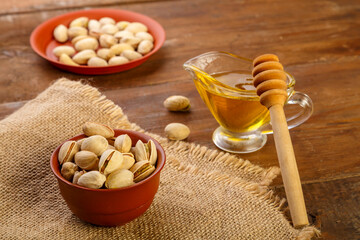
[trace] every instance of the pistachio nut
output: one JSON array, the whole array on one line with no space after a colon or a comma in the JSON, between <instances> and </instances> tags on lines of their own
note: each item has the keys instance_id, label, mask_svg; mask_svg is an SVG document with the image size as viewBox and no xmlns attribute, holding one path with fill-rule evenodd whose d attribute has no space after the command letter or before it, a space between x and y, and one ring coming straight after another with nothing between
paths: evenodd
<instances>
[{"instance_id":1,"label":"pistachio nut","mask_svg":"<svg viewBox=\"0 0 360 240\"><path fill-rule=\"evenodd\" d=\"M155 143L150 139L145 146L147 153L148 158L150 163L153 165L155 165L157 161L157 151Z\"/></svg>"},{"instance_id":2,"label":"pistachio nut","mask_svg":"<svg viewBox=\"0 0 360 240\"><path fill-rule=\"evenodd\" d=\"M114 19L109 17L103 17L99 19L99 23L100 21L101 25L110 24L115 25L115 23L116 23Z\"/></svg>"},{"instance_id":3,"label":"pistachio nut","mask_svg":"<svg viewBox=\"0 0 360 240\"><path fill-rule=\"evenodd\" d=\"M135 51L131 50L124 50L121 55L122 56L130 60L130 61L138 59L142 57L143 56L139 53Z\"/></svg>"},{"instance_id":4,"label":"pistachio nut","mask_svg":"<svg viewBox=\"0 0 360 240\"><path fill-rule=\"evenodd\" d=\"M141 32L147 32L148 29L147 28L144 24L137 22L133 22L129 24L128 25L125 29L125 30L130 31L134 33Z\"/></svg>"},{"instance_id":5,"label":"pistachio nut","mask_svg":"<svg viewBox=\"0 0 360 240\"><path fill-rule=\"evenodd\" d=\"M115 147L109 144L107 150L110 149L112 150L116 150Z\"/></svg>"},{"instance_id":6,"label":"pistachio nut","mask_svg":"<svg viewBox=\"0 0 360 240\"><path fill-rule=\"evenodd\" d=\"M127 21L120 21L116 23L117 28L120 30L123 30L131 23Z\"/></svg>"},{"instance_id":7,"label":"pistachio nut","mask_svg":"<svg viewBox=\"0 0 360 240\"><path fill-rule=\"evenodd\" d=\"M93 122L85 122L82 128L83 132L86 136L100 135L104 137L105 138L110 138L114 137L114 130L110 127L104 124L97 123Z\"/></svg>"},{"instance_id":8,"label":"pistachio nut","mask_svg":"<svg viewBox=\"0 0 360 240\"><path fill-rule=\"evenodd\" d=\"M116 139L116 137L109 137L111 138L107 138L107 140L109 144L110 145L114 146L114 143Z\"/></svg>"},{"instance_id":9,"label":"pistachio nut","mask_svg":"<svg viewBox=\"0 0 360 240\"><path fill-rule=\"evenodd\" d=\"M97 56L107 61L112 57L115 55L111 52L109 48L102 48L97 51Z\"/></svg>"},{"instance_id":10,"label":"pistachio nut","mask_svg":"<svg viewBox=\"0 0 360 240\"><path fill-rule=\"evenodd\" d=\"M134 37L125 37L120 39L120 43L125 43L130 45L134 48L137 48L139 44L142 40L140 38Z\"/></svg>"},{"instance_id":11,"label":"pistachio nut","mask_svg":"<svg viewBox=\"0 0 360 240\"><path fill-rule=\"evenodd\" d=\"M186 125L179 123L169 123L165 128L165 134L168 139L173 140L182 140L186 139L189 135L190 134L190 130Z\"/></svg>"},{"instance_id":12,"label":"pistachio nut","mask_svg":"<svg viewBox=\"0 0 360 240\"><path fill-rule=\"evenodd\" d=\"M124 134L119 136L115 139L114 146L115 148L122 153L126 153L130 151L132 145L132 141L130 137L126 134Z\"/></svg>"},{"instance_id":13,"label":"pistachio nut","mask_svg":"<svg viewBox=\"0 0 360 240\"><path fill-rule=\"evenodd\" d=\"M119 169L109 174L105 183L106 188L111 189L124 187L129 186L134 184L134 174L130 171L126 169Z\"/></svg>"},{"instance_id":14,"label":"pistachio nut","mask_svg":"<svg viewBox=\"0 0 360 240\"><path fill-rule=\"evenodd\" d=\"M77 184L81 186L90 188L97 189L101 188L104 184L106 180L106 177L98 171L89 171L91 172L87 172L80 176L77 182Z\"/></svg>"},{"instance_id":15,"label":"pistachio nut","mask_svg":"<svg viewBox=\"0 0 360 240\"><path fill-rule=\"evenodd\" d=\"M64 53L63 52L60 56L59 61L61 63L74 66L79 66L79 64L78 64L71 59L73 58L68 57L70 56Z\"/></svg>"},{"instance_id":16,"label":"pistachio nut","mask_svg":"<svg viewBox=\"0 0 360 240\"><path fill-rule=\"evenodd\" d=\"M95 67L99 67L108 66L107 60L106 62L104 59L103 59L96 56L97 57L94 57L90 58L87 64L89 66Z\"/></svg>"},{"instance_id":17,"label":"pistachio nut","mask_svg":"<svg viewBox=\"0 0 360 240\"><path fill-rule=\"evenodd\" d=\"M142 40L139 44L137 50L140 53L144 55L148 53L152 50L154 45L153 44L150 40Z\"/></svg>"},{"instance_id":18,"label":"pistachio nut","mask_svg":"<svg viewBox=\"0 0 360 240\"><path fill-rule=\"evenodd\" d=\"M54 29L53 34L54 37L56 41L63 43L67 41L68 39L68 29L65 25L61 24L59 25Z\"/></svg>"},{"instance_id":19,"label":"pistachio nut","mask_svg":"<svg viewBox=\"0 0 360 240\"><path fill-rule=\"evenodd\" d=\"M81 36L74 37L71 41L72 45L74 45L79 41L83 39L89 38L93 38L93 37L85 35L79 35Z\"/></svg>"},{"instance_id":20,"label":"pistachio nut","mask_svg":"<svg viewBox=\"0 0 360 240\"><path fill-rule=\"evenodd\" d=\"M111 58L108 63L110 65L117 65L124 64L130 61L125 57L121 56L115 56Z\"/></svg>"},{"instance_id":21,"label":"pistachio nut","mask_svg":"<svg viewBox=\"0 0 360 240\"><path fill-rule=\"evenodd\" d=\"M74 55L72 59L74 59L72 60L78 64L86 64L89 59L96 56L96 55L95 51L90 49L85 49L87 50L83 50Z\"/></svg>"},{"instance_id":22,"label":"pistachio nut","mask_svg":"<svg viewBox=\"0 0 360 240\"><path fill-rule=\"evenodd\" d=\"M104 48L110 48L111 46L116 44L117 43L117 39L114 36L106 34L101 34L99 38L100 46Z\"/></svg>"},{"instance_id":23,"label":"pistachio nut","mask_svg":"<svg viewBox=\"0 0 360 240\"><path fill-rule=\"evenodd\" d=\"M75 162L81 169L86 170L98 170L98 166L99 160L98 156L94 153L89 151L87 151L83 150L85 151L80 151L75 154L74 159Z\"/></svg>"},{"instance_id":24,"label":"pistachio nut","mask_svg":"<svg viewBox=\"0 0 360 240\"><path fill-rule=\"evenodd\" d=\"M190 100L186 97L178 95L174 95L167 98L163 103L164 107L168 109L170 111L188 111L190 108Z\"/></svg>"},{"instance_id":25,"label":"pistachio nut","mask_svg":"<svg viewBox=\"0 0 360 240\"><path fill-rule=\"evenodd\" d=\"M151 165L149 161L146 160L135 163L130 169L130 170L134 175L134 182L136 183L146 178L154 172L155 168L153 165Z\"/></svg>"},{"instance_id":26,"label":"pistachio nut","mask_svg":"<svg viewBox=\"0 0 360 240\"><path fill-rule=\"evenodd\" d=\"M81 150L84 150L92 152L99 156L107 149L108 145L108 141L102 136L98 135L94 135L89 137L84 140L81 146Z\"/></svg>"},{"instance_id":27,"label":"pistachio nut","mask_svg":"<svg viewBox=\"0 0 360 240\"><path fill-rule=\"evenodd\" d=\"M116 44L110 47L110 51L113 56L118 55L119 55L125 50L133 50L134 52L134 48L129 44L125 43L119 43L121 44Z\"/></svg>"},{"instance_id":28,"label":"pistachio nut","mask_svg":"<svg viewBox=\"0 0 360 240\"><path fill-rule=\"evenodd\" d=\"M123 156L119 151L115 150L109 150L111 149L107 150L101 155L99 163L99 171L104 174L107 175L116 170L119 169L123 161Z\"/></svg>"},{"instance_id":29,"label":"pistachio nut","mask_svg":"<svg viewBox=\"0 0 360 240\"><path fill-rule=\"evenodd\" d=\"M54 48L53 51L52 51L55 56L59 57L62 55L60 54L65 54L69 56L73 56L71 55L75 54L75 49L71 46L58 46Z\"/></svg>"},{"instance_id":30,"label":"pistachio nut","mask_svg":"<svg viewBox=\"0 0 360 240\"><path fill-rule=\"evenodd\" d=\"M101 24L99 21L92 19L88 22L88 27L89 31L93 31L100 32Z\"/></svg>"},{"instance_id":31,"label":"pistachio nut","mask_svg":"<svg viewBox=\"0 0 360 240\"><path fill-rule=\"evenodd\" d=\"M98 39L96 39L92 37L88 37L77 41L75 44L75 48L77 51L81 51L86 49L90 49L95 50L98 48L99 44L97 40Z\"/></svg>"},{"instance_id":32,"label":"pistachio nut","mask_svg":"<svg viewBox=\"0 0 360 240\"><path fill-rule=\"evenodd\" d=\"M127 37L134 37L134 33L133 33L129 31L124 30L122 31L116 32L114 35L115 38L120 39Z\"/></svg>"},{"instance_id":33,"label":"pistachio nut","mask_svg":"<svg viewBox=\"0 0 360 240\"><path fill-rule=\"evenodd\" d=\"M135 35L135 37L139 38L143 40L148 40L152 42L154 41L154 39L152 35L150 33L146 32L137 32Z\"/></svg>"},{"instance_id":34,"label":"pistachio nut","mask_svg":"<svg viewBox=\"0 0 360 240\"><path fill-rule=\"evenodd\" d=\"M76 141L76 142L79 147L80 150L81 148L82 142L87 138L83 138Z\"/></svg>"},{"instance_id":35,"label":"pistachio nut","mask_svg":"<svg viewBox=\"0 0 360 240\"><path fill-rule=\"evenodd\" d=\"M77 36L83 35L87 35L88 34L88 30L86 28L82 27L70 27L67 32L69 37L69 38L73 38Z\"/></svg>"},{"instance_id":36,"label":"pistachio nut","mask_svg":"<svg viewBox=\"0 0 360 240\"><path fill-rule=\"evenodd\" d=\"M88 26L89 18L85 17L80 17L75 19L70 23L69 27L70 25L70 29L72 27L82 27L86 28Z\"/></svg>"},{"instance_id":37,"label":"pistachio nut","mask_svg":"<svg viewBox=\"0 0 360 240\"><path fill-rule=\"evenodd\" d=\"M78 184L78 180L80 177L81 176L85 173L87 172L84 170L81 171L76 171L74 174L72 182L74 184Z\"/></svg>"},{"instance_id":38,"label":"pistachio nut","mask_svg":"<svg viewBox=\"0 0 360 240\"><path fill-rule=\"evenodd\" d=\"M72 162L73 160L74 155L79 151L79 147L76 143L76 141L66 141L60 148L58 155L58 160L60 164L60 165L66 162Z\"/></svg>"},{"instance_id":39,"label":"pistachio nut","mask_svg":"<svg viewBox=\"0 0 360 240\"><path fill-rule=\"evenodd\" d=\"M101 33L105 34L114 35L117 31L118 33L118 29L115 25L111 24L106 24L102 26L100 30Z\"/></svg>"},{"instance_id":40,"label":"pistachio nut","mask_svg":"<svg viewBox=\"0 0 360 240\"><path fill-rule=\"evenodd\" d=\"M78 171L78 166L72 162L66 162L62 165L61 170L61 175L66 179L69 181L72 181L72 179L76 171Z\"/></svg>"},{"instance_id":41,"label":"pistachio nut","mask_svg":"<svg viewBox=\"0 0 360 240\"><path fill-rule=\"evenodd\" d=\"M138 140L135 146L135 151L134 149L135 153L134 154L136 162L142 161L144 160L148 160L148 158L146 148L144 143L140 140Z\"/></svg>"},{"instance_id":42,"label":"pistachio nut","mask_svg":"<svg viewBox=\"0 0 360 240\"><path fill-rule=\"evenodd\" d=\"M101 30L89 30L89 36L95 38L95 39L99 39L102 34L100 31Z\"/></svg>"},{"instance_id":43,"label":"pistachio nut","mask_svg":"<svg viewBox=\"0 0 360 240\"><path fill-rule=\"evenodd\" d=\"M123 162L120 167L120 169L129 169L134 165L135 161L134 155L131 153L123 153Z\"/></svg>"}]
</instances>

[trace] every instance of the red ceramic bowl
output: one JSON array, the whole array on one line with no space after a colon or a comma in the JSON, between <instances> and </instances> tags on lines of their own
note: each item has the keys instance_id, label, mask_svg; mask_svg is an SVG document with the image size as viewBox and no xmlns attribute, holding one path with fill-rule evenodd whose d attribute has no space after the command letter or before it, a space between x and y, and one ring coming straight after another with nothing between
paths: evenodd
<instances>
[{"instance_id":1,"label":"red ceramic bowl","mask_svg":"<svg viewBox=\"0 0 360 240\"><path fill-rule=\"evenodd\" d=\"M93 9L87 10L75 11L52 18L41 24L32 32L30 39L31 46L36 53L58 68L71 72L88 75L98 75L115 73L131 69L143 63L162 46L165 40L165 32L162 26L154 20L144 15L130 11L111 9ZM78 66L72 66L60 63L57 58L52 52L53 49L58 46L63 44L56 41L53 37L53 29L60 24L69 25L71 21L81 16L85 16L91 19L99 19L103 17L110 17L117 21L141 22L148 27L148 31L154 38L154 47L151 52L148 53L141 58L125 64L119 65L100 67ZM69 41L66 45L70 45Z\"/></svg>"},{"instance_id":2,"label":"red ceramic bowl","mask_svg":"<svg viewBox=\"0 0 360 240\"><path fill-rule=\"evenodd\" d=\"M151 139L155 143L157 150L158 158L155 171L147 178L133 185L127 187L116 189L92 189L73 184L62 177L58 160L58 153L61 145L56 148L51 157L50 164L52 170L57 179L61 194L71 211L82 220L96 225L107 226L113 226L122 225L138 217L142 214L149 208L158 189L160 178L160 173L165 163L166 159L164 150L158 142L152 138L144 134L128 130L115 130L115 136L123 134L128 134L134 144L140 139L145 142ZM74 137L68 140L78 140L87 136L82 134Z\"/></svg>"}]
</instances>

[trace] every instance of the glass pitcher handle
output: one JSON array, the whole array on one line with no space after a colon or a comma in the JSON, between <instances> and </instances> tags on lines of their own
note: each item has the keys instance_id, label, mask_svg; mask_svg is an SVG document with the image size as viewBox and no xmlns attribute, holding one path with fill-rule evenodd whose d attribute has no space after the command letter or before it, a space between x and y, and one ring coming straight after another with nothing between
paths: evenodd
<instances>
[{"instance_id":1,"label":"glass pitcher handle","mask_svg":"<svg viewBox=\"0 0 360 240\"><path fill-rule=\"evenodd\" d=\"M303 93L299 92L294 92L290 97L286 103L284 107L284 111L286 116L288 127L288 129L291 129L303 123L307 120L309 119L313 112L313 103L309 96ZM299 112L293 113L287 113L286 105L297 105L301 108ZM271 125L272 124L268 124L264 126L259 130L264 134L272 134L273 132Z\"/></svg>"}]
</instances>

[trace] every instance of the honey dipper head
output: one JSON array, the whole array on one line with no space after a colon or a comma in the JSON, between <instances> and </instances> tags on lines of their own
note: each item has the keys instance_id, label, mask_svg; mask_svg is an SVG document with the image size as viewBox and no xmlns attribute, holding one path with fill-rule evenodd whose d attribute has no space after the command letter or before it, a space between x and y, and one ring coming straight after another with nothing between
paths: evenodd
<instances>
[{"instance_id":1,"label":"honey dipper head","mask_svg":"<svg viewBox=\"0 0 360 240\"><path fill-rule=\"evenodd\" d=\"M253 69L252 74L254 78L253 83L257 90L257 94L259 95L261 104L262 104L268 108L276 104L284 105L287 98L287 93L286 91L287 85L286 81L287 77L279 60L277 56L273 54L265 54L255 58L253 62Z\"/></svg>"}]
</instances>

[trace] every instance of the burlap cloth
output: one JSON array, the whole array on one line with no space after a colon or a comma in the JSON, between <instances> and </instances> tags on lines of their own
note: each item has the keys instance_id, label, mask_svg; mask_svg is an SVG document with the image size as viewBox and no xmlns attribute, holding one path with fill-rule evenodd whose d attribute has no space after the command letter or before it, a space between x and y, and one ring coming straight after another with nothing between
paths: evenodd
<instances>
[{"instance_id":1,"label":"burlap cloth","mask_svg":"<svg viewBox=\"0 0 360 240\"><path fill-rule=\"evenodd\" d=\"M135 220L123 226L109 228L95 226L83 222L70 212L60 194L56 180L50 169L49 161L52 151L64 140L80 133L82 124L88 120L107 124L113 127L143 131L138 125L130 123L120 108L94 88L79 82L70 81L66 79L59 79L35 99L30 101L17 111L0 122L0 239L180 239L310 239L317 231L314 227L309 227L299 230L293 228L280 211L283 201L275 196L267 187L280 171L277 167L265 169L229 154L186 142L169 141L161 136L148 133L162 144L167 154L167 162L161 174L161 182L153 203L147 212Z\"/></svg>"}]
</instances>

